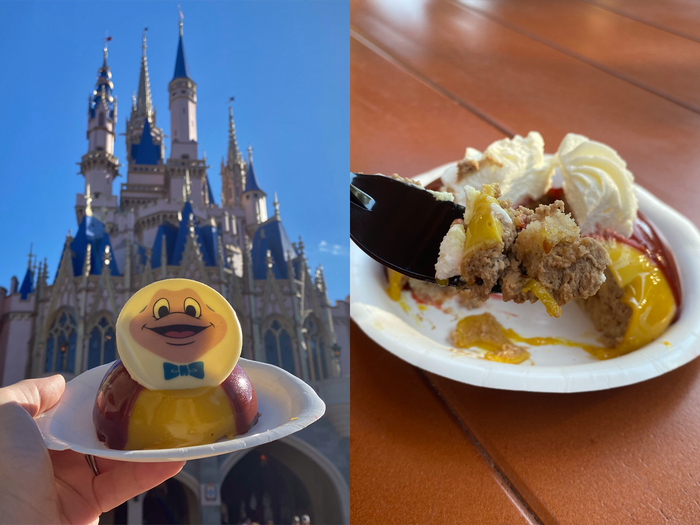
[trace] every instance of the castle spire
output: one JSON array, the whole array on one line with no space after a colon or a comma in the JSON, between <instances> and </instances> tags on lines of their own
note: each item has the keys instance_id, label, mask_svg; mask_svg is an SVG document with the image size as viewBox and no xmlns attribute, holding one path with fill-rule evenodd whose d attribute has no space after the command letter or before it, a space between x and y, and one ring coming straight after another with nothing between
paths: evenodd
<instances>
[{"instance_id":1,"label":"castle spire","mask_svg":"<svg viewBox=\"0 0 700 525\"><path fill-rule=\"evenodd\" d=\"M229 164L232 164L232 162L240 162L242 157L237 143L235 125L233 115L232 108L233 107L229 106L229 141L228 154Z\"/></svg>"},{"instance_id":2,"label":"castle spire","mask_svg":"<svg viewBox=\"0 0 700 525\"><path fill-rule=\"evenodd\" d=\"M178 4L180 20L179 18L179 38L175 69L173 79L182 78L190 78L187 62L186 60L183 42L183 24L184 16Z\"/></svg>"},{"instance_id":3,"label":"castle spire","mask_svg":"<svg viewBox=\"0 0 700 525\"><path fill-rule=\"evenodd\" d=\"M146 36L146 32L148 28L144 28L142 38L142 53L139 80L136 103L136 116L146 116L150 119L152 112L152 101L146 51L147 47Z\"/></svg>"},{"instance_id":4,"label":"castle spire","mask_svg":"<svg viewBox=\"0 0 700 525\"><path fill-rule=\"evenodd\" d=\"M278 220L280 219L279 204L279 203L276 192L274 192L274 199L273 203L274 207L274 217Z\"/></svg>"},{"instance_id":5,"label":"castle spire","mask_svg":"<svg viewBox=\"0 0 700 525\"><path fill-rule=\"evenodd\" d=\"M103 68L106 68L107 66L108 48L107 44L111 39L112 38L106 35L105 40L103 51Z\"/></svg>"}]
</instances>

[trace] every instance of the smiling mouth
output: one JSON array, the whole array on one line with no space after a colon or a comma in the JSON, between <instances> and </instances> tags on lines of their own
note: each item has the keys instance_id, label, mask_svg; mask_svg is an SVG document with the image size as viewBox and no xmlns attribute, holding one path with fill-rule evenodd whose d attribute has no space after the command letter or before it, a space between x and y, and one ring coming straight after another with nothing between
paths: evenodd
<instances>
[{"instance_id":1,"label":"smiling mouth","mask_svg":"<svg viewBox=\"0 0 700 525\"><path fill-rule=\"evenodd\" d=\"M174 324L176 325L161 326L150 328L152 327L145 327L148 329L160 335L168 338L181 339L192 337L212 325L201 327L203 326L180 324Z\"/></svg>"}]
</instances>

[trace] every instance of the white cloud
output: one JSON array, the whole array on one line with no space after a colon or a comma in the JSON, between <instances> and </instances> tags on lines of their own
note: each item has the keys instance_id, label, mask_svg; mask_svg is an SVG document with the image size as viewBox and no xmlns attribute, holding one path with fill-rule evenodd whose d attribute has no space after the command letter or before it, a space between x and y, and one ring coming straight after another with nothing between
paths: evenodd
<instances>
[{"instance_id":1,"label":"white cloud","mask_svg":"<svg viewBox=\"0 0 700 525\"><path fill-rule=\"evenodd\" d=\"M322 252L327 252L333 255L344 255L346 252L345 248L341 245L337 244L332 245L322 240L319 244L318 250Z\"/></svg>"}]
</instances>

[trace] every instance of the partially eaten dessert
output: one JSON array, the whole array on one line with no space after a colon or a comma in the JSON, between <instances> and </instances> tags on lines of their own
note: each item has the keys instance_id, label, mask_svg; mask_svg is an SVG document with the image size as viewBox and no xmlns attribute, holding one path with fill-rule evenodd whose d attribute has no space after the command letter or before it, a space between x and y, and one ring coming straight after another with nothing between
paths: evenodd
<instances>
[{"instance_id":1,"label":"partially eaten dessert","mask_svg":"<svg viewBox=\"0 0 700 525\"><path fill-rule=\"evenodd\" d=\"M484 184L481 191L465 185L465 213L463 221L455 221L442 242L436 268L436 281L445 285L452 276L461 275L468 298L485 301L494 287L499 286L504 300L518 303L541 301L551 316L559 317L562 305L574 298L587 298L595 294L605 280L604 272L610 261L607 253L600 242L592 238L581 238L579 228L571 216L565 213L563 202L557 201L549 205L540 205L534 210L525 207L511 208L509 200L497 200L500 195L499 184Z\"/></svg>"},{"instance_id":2,"label":"partially eaten dessert","mask_svg":"<svg viewBox=\"0 0 700 525\"><path fill-rule=\"evenodd\" d=\"M601 360L625 354L644 346L660 336L678 315L681 299L678 275L672 255L652 225L639 211L633 185L634 178L623 159L611 147L576 134L567 134L555 155L544 155L544 141L539 133L532 132L525 138L519 136L494 142L483 153L468 147L464 160L447 169L435 189L448 193L466 208L464 220L453 223L442 242L436 268L436 281L443 284L459 275L463 281L463 290L421 283L389 273L391 294L397 300L402 287L408 286L418 301L437 305L447 297L454 297L470 309L484 302L495 289L505 301L523 302L541 300L550 315L558 317L561 306L574 299L599 331L601 347L548 338L523 338L494 328L496 319L473 315L460 322L452 337L454 346L486 346L474 343L473 333L497 333L497 338L488 336L489 345L500 339L504 346L491 357L495 360L514 363L523 361L522 352L514 360L514 341L529 344L560 344L579 346Z\"/></svg>"}]
</instances>

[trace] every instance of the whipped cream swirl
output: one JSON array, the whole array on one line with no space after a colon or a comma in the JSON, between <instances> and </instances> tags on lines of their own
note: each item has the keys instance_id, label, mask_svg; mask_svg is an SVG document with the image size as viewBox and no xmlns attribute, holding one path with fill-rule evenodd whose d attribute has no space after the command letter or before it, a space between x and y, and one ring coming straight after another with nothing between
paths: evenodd
<instances>
[{"instance_id":1,"label":"whipped cream swirl","mask_svg":"<svg viewBox=\"0 0 700 525\"><path fill-rule=\"evenodd\" d=\"M571 133L566 135L553 159L553 163L560 171L563 181L563 189L567 203L583 234L592 234L605 229L610 229L626 237L632 236L634 222L637 216L638 205L633 186L634 178L623 159L610 147L581 135Z\"/></svg>"}]
</instances>

